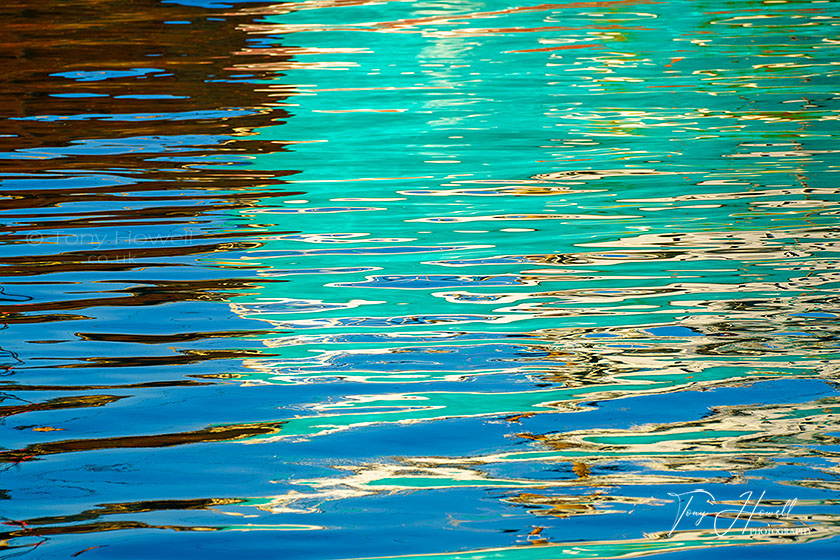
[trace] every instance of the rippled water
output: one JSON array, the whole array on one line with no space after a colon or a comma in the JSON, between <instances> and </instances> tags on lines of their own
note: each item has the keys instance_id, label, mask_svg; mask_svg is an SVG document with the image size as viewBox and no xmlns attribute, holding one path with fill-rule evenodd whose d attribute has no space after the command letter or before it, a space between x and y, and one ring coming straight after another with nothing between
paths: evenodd
<instances>
[{"instance_id":1,"label":"rippled water","mask_svg":"<svg viewBox=\"0 0 840 560\"><path fill-rule=\"evenodd\" d=\"M48 2L13 0L0 6L0 242L1 558L227 558L232 552L279 558L340 559L399 557L429 560L624 558L679 551L681 558L837 554L838 531L838 287L840 3L821 1L619 1L534 4L497 1L310 0L277 4L220 0L59 0Z\"/></svg>"}]
</instances>

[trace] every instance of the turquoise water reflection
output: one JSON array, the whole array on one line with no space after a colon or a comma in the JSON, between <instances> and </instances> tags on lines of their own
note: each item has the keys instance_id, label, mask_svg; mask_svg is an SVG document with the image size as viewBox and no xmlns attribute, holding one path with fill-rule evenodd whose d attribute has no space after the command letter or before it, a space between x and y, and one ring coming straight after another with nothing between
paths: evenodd
<instances>
[{"instance_id":1,"label":"turquoise water reflection","mask_svg":"<svg viewBox=\"0 0 840 560\"><path fill-rule=\"evenodd\" d=\"M57 172L41 167L3 182L8 189L75 188L90 197L106 188L139 188L94 199L71 216L72 194L50 199L46 209L15 214L14 244L4 245L10 324L15 351L0 354L17 401L1 408L15 428L0 458L9 468L6 552L45 557L229 556L231 552L309 558L623 558L679 551L686 556L808 553L826 557L836 548L838 247L837 4L829 2L621 1L518 5L507 1L312 1L216 7L166 16L172 21L210 16L238 21L229 56L202 53L201 62L226 61L185 84L211 86L199 106L175 106L189 87L107 90L114 100L131 95L138 106L47 107L15 116L15 126L137 126L107 135L87 128L67 141L15 147L0 158L19 161L70 160ZM174 54L149 62L49 74L84 85L121 80L166 80ZM78 264L94 250L98 266Z\"/></svg>"},{"instance_id":2,"label":"turquoise water reflection","mask_svg":"<svg viewBox=\"0 0 840 560\"><path fill-rule=\"evenodd\" d=\"M716 535L710 521L668 536L675 495L699 486L731 500L757 487L776 500L831 486L831 468L792 459L830 456L834 401L829 382L836 373L836 232L837 98L833 85L835 44L826 34L837 14L818 4L593 2L516 6L495 1L286 4L248 32L284 37L284 79L265 84L288 97L289 122L259 130L260 139L287 142L289 151L256 158L248 169L300 168L285 184L307 194L241 211L241 219L256 227L288 226L302 233L276 237L240 259L266 268L259 274L288 280L234 301L233 310L287 332L263 339L272 356L246 360L255 383L342 385L347 388L304 407L264 441L319 437L378 443L364 462L326 461L349 474L297 481L312 490L283 493L261 507L273 510L368 507L386 495L400 512L418 492L441 504L416 514L420 519L443 520L452 536L493 530L494 520L522 520L505 547L489 537L485 544L408 541L423 553L477 549L454 557L613 557L722 546L779 543L779 535ZM797 516L774 524L808 526L784 535L787 543L833 536L833 522L810 523ZM818 512L825 501L811 493L798 508ZM609 418L620 431L605 427L596 411L614 401ZM373 434L383 431L402 442L392 451ZM476 437L488 422L500 424L496 438ZM802 401L797 386L825 387ZM483 488L483 495L464 498L463 488Z\"/></svg>"}]
</instances>

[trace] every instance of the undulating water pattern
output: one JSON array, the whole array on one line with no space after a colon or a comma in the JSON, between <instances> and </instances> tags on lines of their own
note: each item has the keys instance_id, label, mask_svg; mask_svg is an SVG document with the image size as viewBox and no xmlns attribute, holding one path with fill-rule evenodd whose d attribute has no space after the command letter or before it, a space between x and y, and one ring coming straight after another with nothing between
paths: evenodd
<instances>
[{"instance_id":1,"label":"undulating water pattern","mask_svg":"<svg viewBox=\"0 0 840 560\"><path fill-rule=\"evenodd\" d=\"M301 559L534 560L641 557L679 551L679 558L834 556L840 530L838 351L840 204L840 4L829 1L620 0L546 3L506 0L309 0L274 4L228 0L12 0L0 6L0 413L1 419L0 558L228 558L232 554Z\"/></svg>"}]
</instances>

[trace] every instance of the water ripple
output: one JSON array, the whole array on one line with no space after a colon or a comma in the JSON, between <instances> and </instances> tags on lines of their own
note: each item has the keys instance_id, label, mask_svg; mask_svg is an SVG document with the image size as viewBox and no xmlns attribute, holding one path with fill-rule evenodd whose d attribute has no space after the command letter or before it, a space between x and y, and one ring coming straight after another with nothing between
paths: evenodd
<instances>
[{"instance_id":1,"label":"water ripple","mask_svg":"<svg viewBox=\"0 0 840 560\"><path fill-rule=\"evenodd\" d=\"M0 98L6 110L0 121L0 458L0 557L126 557L247 554L323 558L479 559L624 558L672 553L721 555L801 553L830 558L837 543L838 347L838 134L836 3L611 0L516 5L499 0L309 0L280 3L234 0L36 2L15 0L0 7Z\"/></svg>"}]
</instances>

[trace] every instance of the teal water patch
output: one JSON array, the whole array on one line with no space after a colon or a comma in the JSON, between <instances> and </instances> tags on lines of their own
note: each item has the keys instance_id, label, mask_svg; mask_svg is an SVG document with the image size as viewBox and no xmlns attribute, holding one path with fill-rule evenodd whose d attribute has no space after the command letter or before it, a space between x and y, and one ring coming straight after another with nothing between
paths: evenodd
<instances>
[{"instance_id":1,"label":"teal water patch","mask_svg":"<svg viewBox=\"0 0 840 560\"><path fill-rule=\"evenodd\" d=\"M259 130L260 138L287 143L288 151L256 159L243 169L299 168L287 182L306 193L275 210L242 215L257 228L275 223L272 213L293 214L298 236L268 240L256 259L267 277L278 273L291 281L234 301L237 312L290 332L263 340L275 356L249 361L254 382L340 384L348 389L301 410L266 441L301 438L363 438L362 432L435 423L437 435L476 416L526 431L532 418L556 415L554 432L528 435L535 445L558 445L556 451L517 451L501 440L492 449L503 456L574 463L577 483L607 494L632 482L620 474L629 470L660 499L674 483L721 484L714 471L758 472L784 457L781 452L734 443L771 438L772 429L741 430L729 419L709 430L647 426L616 437L592 434L584 441L556 442L565 414L587 414L604 401L699 391L779 379L831 379L836 351L828 327L819 326L839 304L834 296L838 191L831 183L840 151L830 124L839 108L827 77L834 74L824 26L838 17L827 4L742 5L624 2L515 6L502 3L387 3L294 7L250 28L250 32L289 36L291 60L277 64L284 78L265 81L265 87L288 96L289 121ZM553 543L543 551L514 548L482 550L454 557L613 557L715 547L725 543L705 533L652 548L639 531L629 540L604 542L618 534L605 520L587 522L589 544L568 549L557 543L572 540L559 509L537 522L546 530L534 538L522 527L510 544ZM364 487L339 476L315 485L357 488L357 499L389 489L447 488L522 484L509 462L489 467L479 455L438 459L495 475L430 478L421 458L398 479L381 474ZM487 361L491 345L471 342L477 336L519 337L520 349L501 363ZM306 317L269 313L272 302L286 301L292 293L311 302ZM356 469L358 476L398 467L380 459ZM448 248L445 258L403 249L416 246ZM291 259L304 270L324 270L325 276L291 275ZM434 553L459 547L418 542L414 546ZM377 211L358 213L335 204L371 204ZM440 507L447 515L474 510L451 502ZM434 456L434 440L424 440L417 451ZM322 207L336 210L326 222L318 217ZM551 485L551 475L524 484ZM498 515L528 515L499 507ZM614 466L595 474L599 460ZM645 467L616 463L622 457ZM425 388L405 392L407 382ZM749 539L738 544L775 543Z\"/></svg>"}]
</instances>

